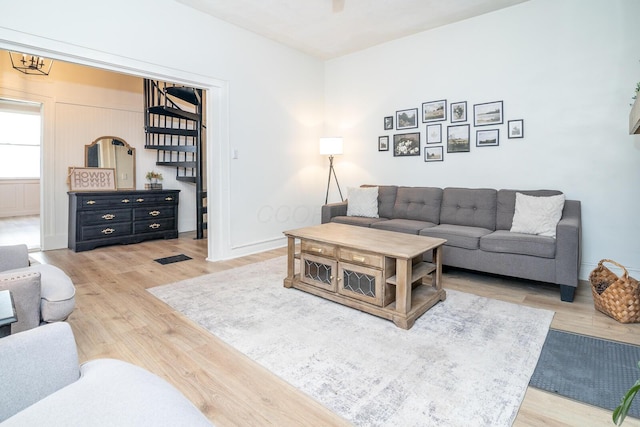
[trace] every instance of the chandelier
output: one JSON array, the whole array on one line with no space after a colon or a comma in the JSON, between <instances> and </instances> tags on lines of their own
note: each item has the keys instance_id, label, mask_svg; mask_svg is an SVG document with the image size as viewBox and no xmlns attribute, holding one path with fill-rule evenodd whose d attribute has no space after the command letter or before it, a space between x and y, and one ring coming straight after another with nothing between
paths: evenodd
<instances>
[{"instance_id":1,"label":"chandelier","mask_svg":"<svg viewBox=\"0 0 640 427\"><path fill-rule=\"evenodd\" d=\"M39 56L9 52L11 63L13 68L25 74L40 75L49 75L54 60L44 58Z\"/></svg>"}]
</instances>

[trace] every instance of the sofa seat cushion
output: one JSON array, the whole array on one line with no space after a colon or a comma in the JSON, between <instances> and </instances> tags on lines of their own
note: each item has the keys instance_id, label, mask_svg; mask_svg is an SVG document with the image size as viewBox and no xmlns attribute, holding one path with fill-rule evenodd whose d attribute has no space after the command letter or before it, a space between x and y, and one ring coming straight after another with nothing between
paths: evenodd
<instances>
[{"instance_id":1,"label":"sofa seat cushion","mask_svg":"<svg viewBox=\"0 0 640 427\"><path fill-rule=\"evenodd\" d=\"M29 267L11 270L6 273L25 272L39 272L41 275L41 320L47 323L61 321L65 320L75 308L75 288L70 278L60 268L47 264L36 264Z\"/></svg>"},{"instance_id":2,"label":"sofa seat cushion","mask_svg":"<svg viewBox=\"0 0 640 427\"><path fill-rule=\"evenodd\" d=\"M331 218L331 222L339 223L358 226L369 227L375 223L386 221L389 219L385 218L372 218L368 217L348 216L336 216Z\"/></svg>"},{"instance_id":3,"label":"sofa seat cushion","mask_svg":"<svg viewBox=\"0 0 640 427\"><path fill-rule=\"evenodd\" d=\"M447 224L442 224L434 227L421 230L419 234L431 237L442 238L448 240L444 245L458 247L466 249L478 249L480 245L480 240L482 237L492 233L492 230L479 227L475 227Z\"/></svg>"},{"instance_id":4,"label":"sofa seat cushion","mask_svg":"<svg viewBox=\"0 0 640 427\"><path fill-rule=\"evenodd\" d=\"M526 255L553 259L555 255L556 242L554 238L545 236L517 233L504 230L499 230L485 236L480 239L480 249L484 251L491 252L508 253Z\"/></svg>"},{"instance_id":5,"label":"sofa seat cushion","mask_svg":"<svg viewBox=\"0 0 640 427\"><path fill-rule=\"evenodd\" d=\"M425 228L433 227L437 224L425 221L412 220L406 219L391 219L387 221L378 222L371 224L371 228L405 233L409 234L413 234L417 235L419 231Z\"/></svg>"}]
</instances>

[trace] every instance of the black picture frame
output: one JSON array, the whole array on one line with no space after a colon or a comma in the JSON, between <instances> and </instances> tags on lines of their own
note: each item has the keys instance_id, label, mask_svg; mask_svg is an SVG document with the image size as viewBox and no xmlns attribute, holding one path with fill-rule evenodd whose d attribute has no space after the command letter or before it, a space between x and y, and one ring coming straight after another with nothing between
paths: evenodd
<instances>
[{"instance_id":1,"label":"black picture frame","mask_svg":"<svg viewBox=\"0 0 640 427\"><path fill-rule=\"evenodd\" d=\"M457 125L447 126L447 153L470 152L470 124L465 124L463 125Z\"/></svg>"},{"instance_id":2,"label":"black picture frame","mask_svg":"<svg viewBox=\"0 0 640 427\"><path fill-rule=\"evenodd\" d=\"M519 119L513 120L508 121L508 133L507 135L509 139L516 139L524 137L524 123L523 119Z\"/></svg>"},{"instance_id":3,"label":"black picture frame","mask_svg":"<svg viewBox=\"0 0 640 427\"><path fill-rule=\"evenodd\" d=\"M437 144L442 142L442 124L439 123L435 124L426 125L426 144Z\"/></svg>"},{"instance_id":4,"label":"black picture frame","mask_svg":"<svg viewBox=\"0 0 640 427\"><path fill-rule=\"evenodd\" d=\"M384 118L384 123L383 121L384 130L393 130L393 116L387 116L385 117Z\"/></svg>"},{"instance_id":5,"label":"black picture frame","mask_svg":"<svg viewBox=\"0 0 640 427\"><path fill-rule=\"evenodd\" d=\"M466 100L461 102L450 103L450 119L451 123L463 122L467 122L467 104Z\"/></svg>"},{"instance_id":6,"label":"black picture frame","mask_svg":"<svg viewBox=\"0 0 640 427\"><path fill-rule=\"evenodd\" d=\"M420 132L413 132L415 133L393 134L393 156L395 157L420 156Z\"/></svg>"},{"instance_id":7,"label":"black picture frame","mask_svg":"<svg viewBox=\"0 0 640 427\"><path fill-rule=\"evenodd\" d=\"M378 151L388 151L389 149L389 136L385 135L386 136L379 136L378 139Z\"/></svg>"},{"instance_id":8,"label":"black picture frame","mask_svg":"<svg viewBox=\"0 0 640 427\"><path fill-rule=\"evenodd\" d=\"M443 161L443 146L437 146L433 147L425 147L424 150L424 161L427 162L436 162Z\"/></svg>"},{"instance_id":9,"label":"black picture frame","mask_svg":"<svg viewBox=\"0 0 640 427\"><path fill-rule=\"evenodd\" d=\"M425 123L440 121L445 121L447 118L447 100L438 100L436 101L432 101L426 102L422 104L422 122Z\"/></svg>"},{"instance_id":10,"label":"black picture frame","mask_svg":"<svg viewBox=\"0 0 640 427\"><path fill-rule=\"evenodd\" d=\"M499 146L499 129L482 129L476 131L476 146L478 147Z\"/></svg>"},{"instance_id":11,"label":"black picture frame","mask_svg":"<svg viewBox=\"0 0 640 427\"><path fill-rule=\"evenodd\" d=\"M398 130L414 128L418 128L418 111L417 107L412 109L400 110L396 112L396 129Z\"/></svg>"},{"instance_id":12,"label":"black picture frame","mask_svg":"<svg viewBox=\"0 0 640 427\"><path fill-rule=\"evenodd\" d=\"M494 101L480 104L474 104L474 126L478 127L481 126L486 126L502 124L504 115L503 101Z\"/></svg>"}]
</instances>

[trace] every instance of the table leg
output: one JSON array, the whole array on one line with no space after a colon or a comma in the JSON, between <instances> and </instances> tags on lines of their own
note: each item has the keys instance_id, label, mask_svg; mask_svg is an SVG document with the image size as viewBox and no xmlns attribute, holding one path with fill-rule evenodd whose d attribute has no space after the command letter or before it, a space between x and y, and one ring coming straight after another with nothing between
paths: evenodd
<instances>
[{"instance_id":1,"label":"table leg","mask_svg":"<svg viewBox=\"0 0 640 427\"><path fill-rule=\"evenodd\" d=\"M442 289L442 253L443 247L439 246L432 251L433 257L433 263L435 264L436 268L432 275L432 286L438 290Z\"/></svg>"},{"instance_id":2,"label":"table leg","mask_svg":"<svg viewBox=\"0 0 640 427\"><path fill-rule=\"evenodd\" d=\"M287 276L284 280L284 286L290 289L293 285L293 281L295 273L295 237L288 237L287 263Z\"/></svg>"},{"instance_id":3,"label":"table leg","mask_svg":"<svg viewBox=\"0 0 640 427\"><path fill-rule=\"evenodd\" d=\"M402 315L406 316L406 315L411 309L412 287L411 288L412 265L412 259L397 259L396 262L396 311Z\"/></svg>"}]
</instances>

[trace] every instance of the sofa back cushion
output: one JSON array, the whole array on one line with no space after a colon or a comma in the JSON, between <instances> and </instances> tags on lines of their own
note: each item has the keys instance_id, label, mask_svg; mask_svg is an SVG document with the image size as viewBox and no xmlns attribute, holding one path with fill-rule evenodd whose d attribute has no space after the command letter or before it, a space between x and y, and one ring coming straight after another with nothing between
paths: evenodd
<instances>
[{"instance_id":1,"label":"sofa back cushion","mask_svg":"<svg viewBox=\"0 0 640 427\"><path fill-rule=\"evenodd\" d=\"M396 186L382 186L375 186L378 187L378 214L380 218L393 218L393 211L397 193L398 187ZM372 187L376 185L362 185L362 187Z\"/></svg>"},{"instance_id":2,"label":"sofa back cushion","mask_svg":"<svg viewBox=\"0 0 640 427\"><path fill-rule=\"evenodd\" d=\"M440 224L447 224L460 225L485 228L491 230L496 230L496 215L497 193L496 189L486 189L452 188L450 187L443 190L442 204L440 216Z\"/></svg>"},{"instance_id":3,"label":"sofa back cushion","mask_svg":"<svg viewBox=\"0 0 640 427\"><path fill-rule=\"evenodd\" d=\"M497 206L496 229L499 230L511 230L515 210L516 196L516 192L531 196L544 197L553 196L563 194L561 191L553 190L517 190L503 189L498 191L497 196Z\"/></svg>"},{"instance_id":4,"label":"sofa back cushion","mask_svg":"<svg viewBox=\"0 0 640 427\"><path fill-rule=\"evenodd\" d=\"M418 221L424 221L438 224L440 220L440 204L442 201L442 189L434 187L398 187L398 193L396 196L396 201L393 207L393 218L402 219L410 219Z\"/></svg>"},{"instance_id":5,"label":"sofa back cushion","mask_svg":"<svg viewBox=\"0 0 640 427\"><path fill-rule=\"evenodd\" d=\"M393 212L393 219L406 219L430 222L438 225L440 216L440 209L443 189L432 187L398 187Z\"/></svg>"}]
</instances>

